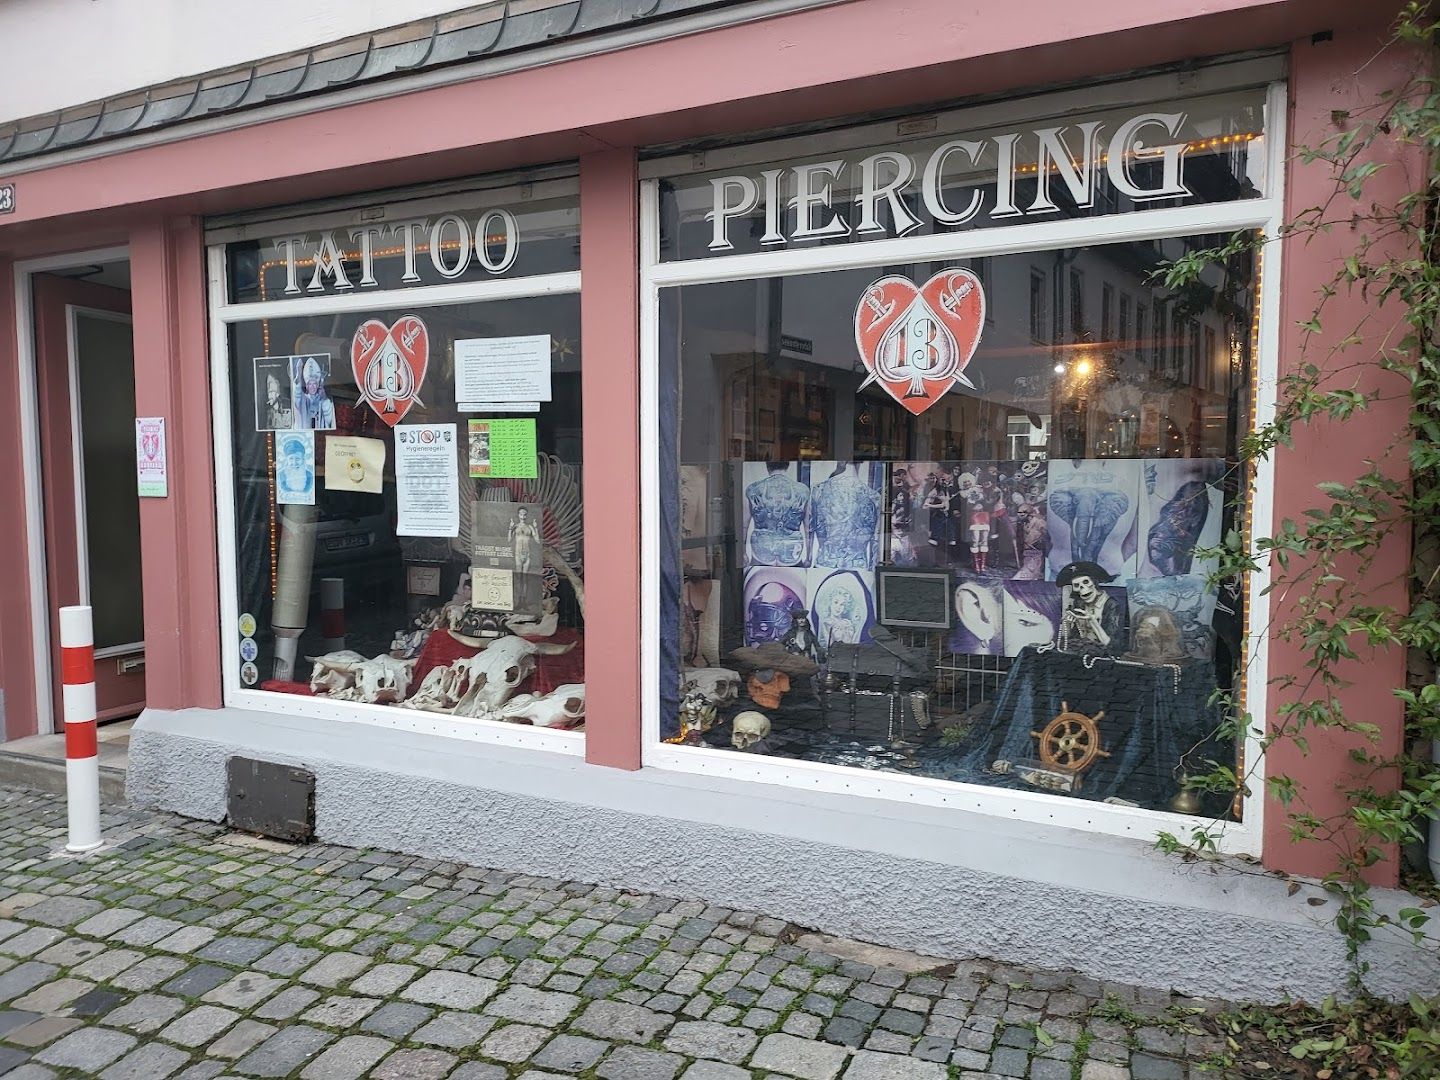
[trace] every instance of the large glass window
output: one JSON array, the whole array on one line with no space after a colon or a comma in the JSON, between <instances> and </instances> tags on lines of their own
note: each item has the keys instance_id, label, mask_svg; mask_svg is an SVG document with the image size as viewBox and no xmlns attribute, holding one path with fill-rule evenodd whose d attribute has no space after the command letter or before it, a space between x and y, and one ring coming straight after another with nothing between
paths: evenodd
<instances>
[{"instance_id":1,"label":"large glass window","mask_svg":"<svg viewBox=\"0 0 1440 1080\"><path fill-rule=\"evenodd\" d=\"M1013 254L946 258L807 271L793 258L782 276L687 275L690 284L663 284L658 298L662 540L660 738L680 748L819 763L1160 810L1226 814L1226 802L1187 789L1187 776L1238 756L1222 693L1240 685L1243 599L1216 586L1205 550L1244 525L1246 493L1236 462L1238 441L1250 427L1259 267L1248 254L1207 270L1201 284L1173 293L1156 280L1161 264L1220 238L1186 233L1082 244L1031 244ZM1171 205L1239 200L1259 194L1260 93L1209 101L1190 113L1210 134L1189 130L1184 106L1155 109L1179 120L1172 136L1199 165L1169 174L1188 194ZM661 233L672 249L711 259L715 224L660 184ZM1119 198L1058 210L1063 218L1143 209L1123 190ZM1103 140L1127 118L1074 115L1069 130ZM911 152L907 146L857 149L851 157L897 162ZM760 238L767 226L760 206L729 235ZM753 167L763 196L766 176L795 176L790 160ZM1160 157L1121 140L1150 164L1149 183L1162 187ZM1032 136L996 137L1023 165L1023 151ZM1044 202L1045 181L1029 169L1029 200ZM1115 174L1092 163L1089 181L1114 187ZM834 200L857 225L855 192ZM716 184L717 209L744 195ZM1048 162L1057 192L1068 166Z\"/></svg>"},{"instance_id":2,"label":"large glass window","mask_svg":"<svg viewBox=\"0 0 1440 1080\"><path fill-rule=\"evenodd\" d=\"M390 214L398 223L371 234L314 226L280 238L231 244L226 253L233 306L227 311L236 637L240 688L339 704L334 716L446 715L470 727L496 722L571 731L584 727L585 692L578 238L572 187L569 205L532 210L432 210L428 217ZM537 266L550 275L530 296L496 298L488 278L534 274ZM248 305L268 299L267 317L251 317ZM446 286L442 304L426 288Z\"/></svg>"}]
</instances>

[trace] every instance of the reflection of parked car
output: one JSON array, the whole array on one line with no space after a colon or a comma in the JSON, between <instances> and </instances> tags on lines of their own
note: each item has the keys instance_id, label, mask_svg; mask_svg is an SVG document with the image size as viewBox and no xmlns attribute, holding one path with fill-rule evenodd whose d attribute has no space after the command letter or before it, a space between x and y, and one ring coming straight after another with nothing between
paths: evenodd
<instances>
[{"instance_id":1,"label":"reflection of parked car","mask_svg":"<svg viewBox=\"0 0 1440 1080\"><path fill-rule=\"evenodd\" d=\"M387 483L381 494L327 491L317 493L320 515L317 527L313 569L313 587L318 591L318 580L323 577L341 577L346 581L347 594L360 595L384 594L399 587L402 568L401 552L396 534L396 495L393 483Z\"/></svg>"},{"instance_id":2,"label":"reflection of parked car","mask_svg":"<svg viewBox=\"0 0 1440 1080\"><path fill-rule=\"evenodd\" d=\"M317 483L316 502L318 511L311 583L312 601L318 603L319 583L322 577L339 577L345 581L347 597L367 597L373 602L400 595L403 588L403 564L396 532L396 495L393 483L387 483L381 493L373 494L324 490L323 483ZM268 504L271 494L269 477L250 475L244 482L248 488L247 497L253 497L260 506Z\"/></svg>"}]
</instances>

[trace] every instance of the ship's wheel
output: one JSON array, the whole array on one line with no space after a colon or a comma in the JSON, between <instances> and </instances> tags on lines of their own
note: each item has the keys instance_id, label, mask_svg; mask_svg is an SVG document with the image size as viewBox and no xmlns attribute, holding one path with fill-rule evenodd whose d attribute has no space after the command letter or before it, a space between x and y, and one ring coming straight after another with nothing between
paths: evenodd
<instances>
[{"instance_id":1,"label":"ship's wheel","mask_svg":"<svg viewBox=\"0 0 1440 1080\"><path fill-rule=\"evenodd\" d=\"M1102 710L1092 718L1082 713L1071 711L1067 702L1062 702L1062 711L1040 731L1032 731L1031 735L1039 741L1039 757L1045 765L1078 774L1083 773L1093 766L1099 758L1111 756L1109 752L1102 749L1098 724L1105 714Z\"/></svg>"}]
</instances>

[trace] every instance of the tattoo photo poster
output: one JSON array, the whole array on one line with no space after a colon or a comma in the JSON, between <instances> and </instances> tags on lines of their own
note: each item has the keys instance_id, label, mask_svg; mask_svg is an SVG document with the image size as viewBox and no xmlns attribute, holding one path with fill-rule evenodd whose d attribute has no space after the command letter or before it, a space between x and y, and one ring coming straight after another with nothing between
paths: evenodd
<instances>
[{"instance_id":1,"label":"tattoo photo poster","mask_svg":"<svg viewBox=\"0 0 1440 1080\"><path fill-rule=\"evenodd\" d=\"M456 424L400 424L395 427L395 466L397 509L397 536L456 537L459 532L458 436Z\"/></svg>"}]
</instances>

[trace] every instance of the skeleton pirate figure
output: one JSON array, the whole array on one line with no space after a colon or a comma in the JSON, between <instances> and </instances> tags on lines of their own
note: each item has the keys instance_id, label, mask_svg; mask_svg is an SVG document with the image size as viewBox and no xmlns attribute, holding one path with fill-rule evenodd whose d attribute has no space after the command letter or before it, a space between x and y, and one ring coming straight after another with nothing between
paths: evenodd
<instances>
[{"instance_id":1,"label":"skeleton pirate figure","mask_svg":"<svg viewBox=\"0 0 1440 1080\"><path fill-rule=\"evenodd\" d=\"M1062 589L1064 612L1057 635L1056 645L1061 651L1097 655L1117 655L1125 649L1125 616L1120 604L1099 587L1114 580L1115 575L1090 560L1067 564L1057 576L1057 583Z\"/></svg>"}]
</instances>

